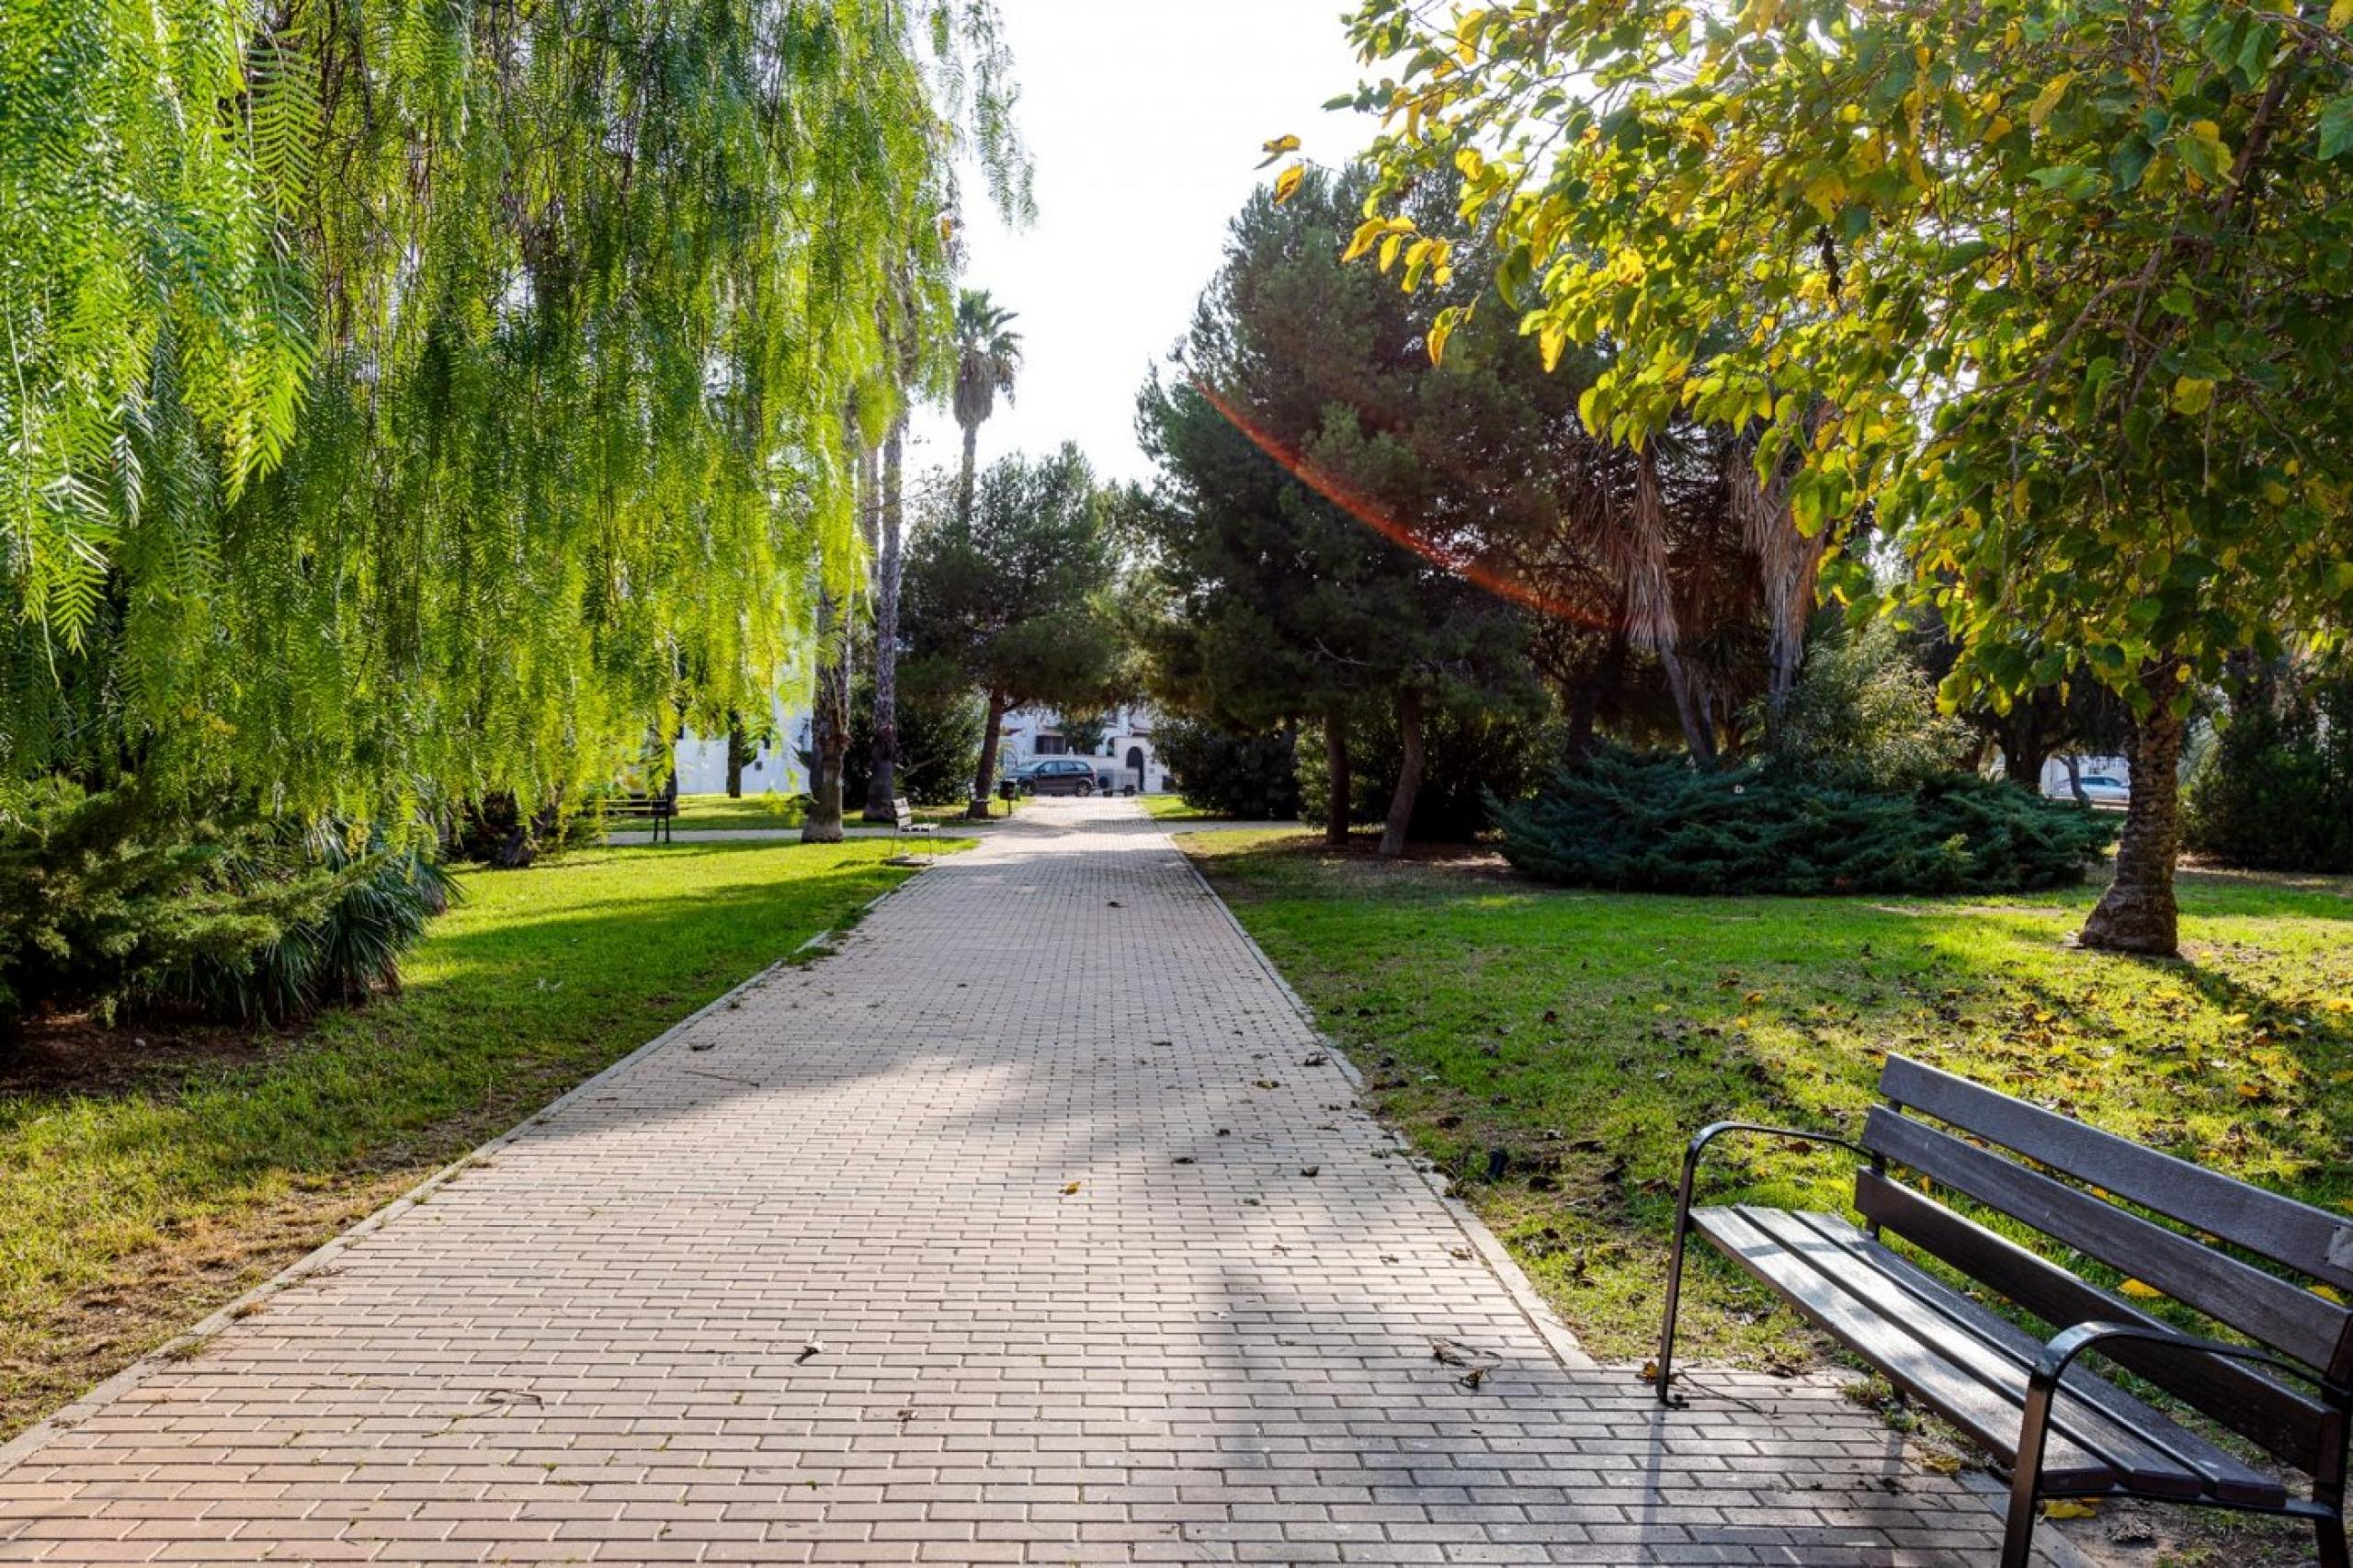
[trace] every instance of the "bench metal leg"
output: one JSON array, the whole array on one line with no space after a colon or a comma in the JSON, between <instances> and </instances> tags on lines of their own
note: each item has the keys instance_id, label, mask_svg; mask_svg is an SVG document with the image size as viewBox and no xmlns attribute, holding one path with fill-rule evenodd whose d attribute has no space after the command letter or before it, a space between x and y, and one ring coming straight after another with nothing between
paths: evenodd
<instances>
[{"instance_id":1,"label":"bench metal leg","mask_svg":"<svg viewBox=\"0 0 2353 1568\"><path fill-rule=\"evenodd\" d=\"M1679 1310L1680 1287L1691 1227L1689 1216L1696 1156L1687 1159L1681 1179L1666 1290L1664 1317L1655 1363L1654 1395L1662 1405L1679 1408L1687 1402L1671 1391L1674 1344Z\"/></svg>"},{"instance_id":2,"label":"bench metal leg","mask_svg":"<svg viewBox=\"0 0 2353 1568\"><path fill-rule=\"evenodd\" d=\"M2047 1430L2057 1381L2045 1366L2039 1366L2029 1379L2023 1408L2020 1434L2012 1478L2012 1491L2000 1563L2002 1568L2029 1568L2039 1503L2039 1481L2046 1445Z\"/></svg>"}]
</instances>

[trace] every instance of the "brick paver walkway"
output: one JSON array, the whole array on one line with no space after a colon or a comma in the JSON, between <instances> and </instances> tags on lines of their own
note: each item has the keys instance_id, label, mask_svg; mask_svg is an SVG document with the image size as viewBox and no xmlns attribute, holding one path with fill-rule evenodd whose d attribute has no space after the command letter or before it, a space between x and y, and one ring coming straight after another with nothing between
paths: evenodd
<instances>
[{"instance_id":1,"label":"brick paver walkway","mask_svg":"<svg viewBox=\"0 0 2353 1568\"><path fill-rule=\"evenodd\" d=\"M12 1448L0 1475L0 1561L1230 1562L1987 1562L1993 1516L1942 1480L1907 1469L1885 1428L1827 1388L1708 1375L1693 1410L1662 1416L1629 1373L1555 1353L1464 1224L1371 1120L1258 956L1157 829L1128 803L1042 802L886 901L831 959L773 973L569 1097L419 1201L381 1217L188 1356L132 1374ZM1475 1388L1431 1353L1441 1339L1493 1362Z\"/></svg>"}]
</instances>

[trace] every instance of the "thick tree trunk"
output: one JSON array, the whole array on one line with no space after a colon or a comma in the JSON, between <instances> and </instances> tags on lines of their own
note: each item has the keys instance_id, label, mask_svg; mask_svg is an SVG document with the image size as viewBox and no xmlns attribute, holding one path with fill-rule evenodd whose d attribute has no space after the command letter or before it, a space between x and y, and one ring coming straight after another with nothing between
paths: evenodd
<instances>
[{"instance_id":1,"label":"thick tree trunk","mask_svg":"<svg viewBox=\"0 0 2353 1568\"><path fill-rule=\"evenodd\" d=\"M828 594L820 593L817 620L817 644L826 661L817 672L812 718L812 802L803 824L802 843L837 843L843 841L843 764L847 749L848 693L851 681L847 634L838 623L846 618Z\"/></svg>"},{"instance_id":2,"label":"thick tree trunk","mask_svg":"<svg viewBox=\"0 0 2353 1568\"><path fill-rule=\"evenodd\" d=\"M999 732L1009 699L1003 694L992 691L987 696L985 722L972 799L968 808L968 819L985 820L990 816L990 801L995 786L999 747Z\"/></svg>"},{"instance_id":3,"label":"thick tree trunk","mask_svg":"<svg viewBox=\"0 0 2353 1568\"><path fill-rule=\"evenodd\" d=\"M961 526L969 530L972 514L976 463L978 425L963 426L961 460L957 492L958 517Z\"/></svg>"},{"instance_id":4,"label":"thick tree trunk","mask_svg":"<svg viewBox=\"0 0 2353 1568\"><path fill-rule=\"evenodd\" d=\"M1404 854L1424 767L1424 745L1421 723L1421 693L1409 686L1396 692L1395 710L1401 742L1402 761L1396 787L1391 802L1378 853L1393 858Z\"/></svg>"},{"instance_id":5,"label":"thick tree trunk","mask_svg":"<svg viewBox=\"0 0 2353 1568\"><path fill-rule=\"evenodd\" d=\"M2154 701L2150 714L2135 722L2130 744L2130 799L2112 884L2086 922L2080 939L2086 947L2139 954L2170 956L2177 951L2177 913L2173 876L2180 841L2178 765L2186 725L2170 705L2180 688L2176 662L2165 661L2143 672L2143 686Z\"/></svg>"},{"instance_id":6,"label":"thick tree trunk","mask_svg":"<svg viewBox=\"0 0 2353 1568\"><path fill-rule=\"evenodd\" d=\"M742 783L747 748L745 733L740 715L732 711L728 715L725 790L728 799L741 799Z\"/></svg>"},{"instance_id":7,"label":"thick tree trunk","mask_svg":"<svg viewBox=\"0 0 2353 1568\"><path fill-rule=\"evenodd\" d=\"M1336 703L1326 712L1324 723L1325 756L1329 806L1325 829L1325 843L1333 847L1346 847L1349 835L1352 774L1347 733L1347 708Z\"/></svg>"},{"instance_id":8,"label":"thick tree trunk","mask_svg":"<svg viewBox=\"0 0 2353 1568\"><path fill-rule=\"evenodd\" d=\"M895 822L893 804L898 737L895 710L895 676L903 556L903 465L905 422L904 416L893 424L884 444L882 465L881 539L877 568L872 752L865 811L866 821L879 823Z\"/></svg>"}]
</instances>

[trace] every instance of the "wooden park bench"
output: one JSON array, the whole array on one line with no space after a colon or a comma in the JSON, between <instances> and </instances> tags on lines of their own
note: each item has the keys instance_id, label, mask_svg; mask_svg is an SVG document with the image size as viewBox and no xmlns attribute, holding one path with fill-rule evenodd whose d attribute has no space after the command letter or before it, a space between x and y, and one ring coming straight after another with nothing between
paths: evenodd
<instances>
[{"instance_id":1,"label":"wooden park bench","mask_svg":"<svg viewBox=\"0 0 2353 1568\"><path fill-rule=\"evenodd\" d=\"M2353 1311L2311 1288L2353 1289L2353 1218L2293 1201L1912 1061L1890 1055L1879 1085L1889 1104L1872 1108L1858 1141L1738 1122L1717 1122L1691 1140L1683 1168L1656 1377L1657 1397L1671 1404L1672 1351L1686 1242L1695 1230L1866 1362L1981 1444L2012 1477L2002 1568L2027 1568L2040 1499L2131 1495L2310 1519L2324 1568L2348 1568L2344 1509L2348 1416L2353 1411ZM1852 1202L1861 1220L1746 1206L1692 1208L1694 1177L1707 1148L1735 1132L1834 1144L1861 1155ZM1930 1183L2018 1221L2173 1299L2234 1336L2229 1340L2185 1333L1927 1196ZM2313 1478L2308 1498L2077 1363L2093 1351ZM1881 1243L1887 1232L2059 1332L2044 1343ZM2256 1267L2233 1252L2265 1259L2284 1272Z\"/></svg>"},{"instance_id":2,"label":"wooden park bench","mask_svg":"<svg viewBox=\"0 0 2353 1568\"><path fill-rule=\"evenodd\" d=\"M650 822L654 843L674 843L671 835L672 825L679 813L676 785L658 792L631 792L609 797L605 807L608 820L641 820Z\"/></svg>"}]
</instances>

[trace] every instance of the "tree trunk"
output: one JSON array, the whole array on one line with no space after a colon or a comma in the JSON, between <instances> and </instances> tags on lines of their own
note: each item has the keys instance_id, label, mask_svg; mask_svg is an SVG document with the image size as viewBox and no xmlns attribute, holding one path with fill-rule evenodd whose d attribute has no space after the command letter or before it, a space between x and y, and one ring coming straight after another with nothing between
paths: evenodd
<instances>
[{"instance_id":1,"label":"tree trunk","mask_svg":"<svg viewBox=\"0 0 2353 1568\"><path fill-rule=\"evenodd\" d=\"M2180 689L2177 661L2156 662L2143 673L2143 687L2154 702L2150 712L2134 724L2130 744L2130 798L2112 883L2086 921L2080 938L2084 946L2137 954L2170 956L2177 951L2177 912L2173 876L2180 841L2178 765L2186 724L2170 705Z\"/></svg>"},{"instance_id":2,"label":"tree trunk","mask_svg":"<svg viewBox=\"0 0 2353 1568\"><path fill-rule=\"evenodd\" d=\"M2076 803L2083 806L2090 806L2092 802L2082 782L2079 754L2070 752L2065 756L2064 763L2070 791Z\"/></svg>"},{"instance_id":3,"label":"tree trunk","mask_svg":"<svg viewBox=\"0 0 2353 1568\"><path fill-rule=\"evenodd\" d=\"M1712 766L1716 753L1712 730L1695 698L1681 660L1672 648L1665 648L1659 653L1688 751L1696 764Z\"/></svg>"},{"instance_id":4,"label":"tree trunk","mask_svg":"<svg viewBox=\"0 0 2353 1568\"><path fill-rule=\"evenodd\" d=\"M2043 770L2049 756L2051 726L2046 722L2048 714L2044 694L2038 690L2014 705L1999 732L2003 752L2006 779L2032 792L2040 793Z\"/></svg>"},{"instance_id":5,"label":"tree trunk","mask_svg":"<svg viewBox=\"0 0 2353 1568\"><path fill-rule=\"evenodd\" d=\"M731 710L727 716L727 744L725 790L728 799L740 799L747 748L745 733L740 714Z\"/></svg>"},{"instance_id":6,"label":"tree trunk","mask_svg":"<svg viewBox=\"0 0 2353 1568\"><path fill-rule=\"evenodd\" d=\"M843 839L843 764L847 749L848 691L851 683L846 627L840 623L847 619L829 594L820 592L817 618L817 646L825 661L817 671L812 717L812 803L804 819L802 843L840 843Z\"/></svg>"},{"instance_id":7,"label":"tree trunk","mask_svg":"<svg viewBox=\"0 0 2353 1568\"><path fill-rule=\"evenodd\" d=\"M1336 703L1326 713L1324 724L1325 754L1329 803L1324 842L1333 847L1346 847L1349 836L1352 774L1347 733L1347 708Z\"/></svg>"},{"instance_id":8,"label":"tree trunk","mask_svg":"<svg viewBox=\"0 0 2353 1568\"><path fill-rule=\"evenodd\" d=\"M985 820L990 816L990 801L995 786L999 747L999 732L1009 699L1003 694L992 690L987 696L985 723L972 799L968 808L968 819Z\"/></svg>"},{"instance_id":9,"label":"tree trunk","mask_svg":"<svg viewBox=\"0 0 2353 1568\"><path fill-rule=\"evenodd\" d=\"M877 569L872 750L865 816L870 823L894 822L895 770L898 741L895 709L895 676L902 570L904 415L892 426L883 449L881 540Z\"/></svg>"},{"instance_id":10,"label":"tree trunk","mask_svg":"<svg viewBox=\"0 0 2353 1568\"><path fill-rule=\"evenodd\" d=\"M1400 772L1378 851L1385 858L1397 858L1404 853L1424 767L1424 744L1421 725L1421 693L1409 686L1396 692L1395 707L1402 753Z\"/></svg>"},{"instance_id":11,"label":"tree trunk","mask_svg":"<svg viewBox=\"0 0 2353 1568\"><path fill-rule=\"evenodd\" d=\"M1616 617L1616 627L1610 636L1600 662L1575 687L1571 699L1565 758L1571 765L1582 764L1590 755L1602 699L1622 688L1631 646L1625 625L1625 600L1621 594Z\"/></svg>"},{"instance_id":12,"label":"tree trunk","mask_svg":"<svg viewBox=\"0 0 2353 1568\"><path fill-rule=\"evenodd\" d=\"M970 528L972 515L977 449L977 423L963 426L962 451L957 494L959 524L966 529Z\"/></svg>"}]
</instances>

